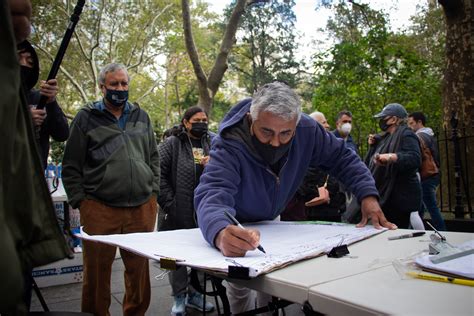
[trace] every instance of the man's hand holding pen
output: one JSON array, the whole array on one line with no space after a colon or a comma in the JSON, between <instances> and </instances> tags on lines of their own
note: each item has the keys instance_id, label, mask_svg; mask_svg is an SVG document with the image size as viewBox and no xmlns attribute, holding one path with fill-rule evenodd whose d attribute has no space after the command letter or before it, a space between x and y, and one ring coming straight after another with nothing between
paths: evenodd
<instances>
[{"instance_id":1,"label":"man's hand holding pen","mask_svg":"<svg viewBox=\"0 0 474 316\"><path fill-rule=\"evenodd\" d=\"M224 256L233 257L241 257L245 256L246 252L254 250L259 246L260 240L260 235L259 230L242 228L231 224L229 224L226 228L222 229L218 234L215 240L215 244L217 248L221 251Z\"/></svg>"}]
</instances>

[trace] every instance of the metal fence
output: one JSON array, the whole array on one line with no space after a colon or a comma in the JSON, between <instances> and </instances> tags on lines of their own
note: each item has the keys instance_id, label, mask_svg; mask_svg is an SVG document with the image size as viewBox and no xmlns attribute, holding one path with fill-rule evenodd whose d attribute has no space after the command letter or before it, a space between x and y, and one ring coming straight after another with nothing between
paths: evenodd
<instances>
[{"instance_id":1,"label":"metal fence","mask_svg":"<svg viewBox=\"0 0 474 316\"><path fill-rule=\"evenodd\" d=\"M443 212L449 212L454 213L454 218L474 218L472 209L473 185L473 175L474 173L473 166L469 164L474 160L474 136L472 133L474 129L474 124L466 125L459 121L453 112L450 121L448 125L437 130L437 139L440 156L441 183L439 189L439 205Z\"/></svg>"}]
</instances>

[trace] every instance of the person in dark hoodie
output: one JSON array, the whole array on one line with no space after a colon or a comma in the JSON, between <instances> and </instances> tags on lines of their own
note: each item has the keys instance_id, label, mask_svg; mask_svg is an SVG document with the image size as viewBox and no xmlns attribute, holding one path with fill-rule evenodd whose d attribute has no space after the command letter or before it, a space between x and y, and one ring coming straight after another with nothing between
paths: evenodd
<instances>
[{"instance_id":1,"label":"person in dark hoodie","mask_svg":"<svg viewBox=\"0 0 474 316\"><path fill-rule=\"evenodd\" d=\"M378 193L374 181L368 169L354 152L346 147L343 141L326 132L323 127L310 117L301 113L301 103L297 94L284 83L274 82L262 86L254 95L252 99L245 99L233 107L226 115L221 123L218 134L214 139L209 162L195 191L195 205L197 212L199 226L207 242L221 251L224 256L244 256L247 251L255 250L259 244L259 231L252 229L242 229L232 223L226 216L224 211L231 213L242 223L276 219L296 192L309 167L317 167L335 177L353 192L361 203L363 216L359 226L364 226L370 217L374 226L395 229L395 225L387 221L377 201ZM228 290L232 313L247 310L252 304L249 290L228 282Z\"/></svg>"},{"instance_id":2,"label":"person in dark hoodie","mask_svg":"<svg viewBox=\"0 0 474 316\"><path fill-rule=\"evenodd\" d=\"M39 90L34 89L39 77L39 61L36 52L30 43L25 40L17 45L18 56L21 69L21 78L24 91L26 95L32 118L33 124L37 130L37 135L36 139L40 149L40 153L43 169L46 168L50 145L50 137L59 142L66 141L69 135L69 128L67 120L61 108L56 100L58 90L57 79L52 79L47 82L41 81ZM35 109L42 95L48 98L44 109Z\"/></svg>"},{"instance_id":3,"label":"person in dark hoodie","mask_svg":"<svg viewBox=\"0 0 474 316\"><path fill-rule=\"evenodd\" d=\"M158 231L195 228L197 224L193 200L194 196L194 190L198 183L205 166L209 160L209 153L212 135L208 130L208 118L203 109L197 106L192 106L186 110L179 126L171 129L171 136L167 137L159 146L161 176L160 177L160 193L158 200L162 210L159 214ZM203 302L203 295L197 292L189 283L187 267L180 266L176 271L171 271L168 275L174 298L174 303L171 310L171 315L184 315L186 306L202 311L203 303L207 312L213 311L214 307L210 302ZM201 276L196 270L191 273L197 273Z\"/></svg>"},{"instance_id":4,"label":"person in dark hoodie","mask_svg":"<svg viewBox=\"0 0 474 316\"><path fill-rule=\"evenodd\" d=\"M99 74L99 84L104 99L84 106L78 113L72 123L70 136L66 144L63 162L63 181L70 205L74 208L79 208L81 224L85 232L91 235L121 234L153 231L156 221L157 203L160 181L159 157L152 124L147 113L136 105L128 102L129 77L126 67L122 64L112 63L105 66ZM110 286L112 265L115 258L116 247L83 240L84 275L81 311L92 313L97 316L108 315L111 298ZM125 266L125 294L123 302L123 315L144 315L149 306L151 294L148 259L120 248L121 256Z\"/></svg>"}]
</instances>

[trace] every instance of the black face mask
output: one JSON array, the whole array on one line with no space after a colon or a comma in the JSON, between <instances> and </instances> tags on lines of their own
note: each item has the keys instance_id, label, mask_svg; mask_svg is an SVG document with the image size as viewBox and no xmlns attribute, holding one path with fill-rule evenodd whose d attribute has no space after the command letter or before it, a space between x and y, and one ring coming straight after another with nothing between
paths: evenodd
<instances>
[{"instance_id":1,"label":"black face mask","mask_svg":"<svg viewBox=\"0 0 474 316\"><path fill-rule=\"evenodd\" d=\"M22 85L26 92L30 91L36 84L38 80L38 74L36 70L30 67L24 66L22 65L20 69L21 73L21 79Z\"/></svg>"},{"instance_id":2,"label":"black face mask","mask_svg":"<svg viewBox=\"0 0 474 316\"><path fill-rule=\"evenodd\" d=\"M387 118L383 118L379 120L379 126L382 131L386 131L391 125L387 124Z\"/></svg>"},{"instance_id":3,"label":"black face mask","mask_svg":"<svg viewBox=\"0 0 474 316\"><path fill-rule=\"evenodd\" d=\"M192 123L192 126L190 132L193 136L200 138L203 135L208 131L208 124L204 122L195 122L197 123Z\"/></svg>"},{"instance_id":4,"label":"black face mask","mask_svg":"<svg viewBox=\"0 0 474 316\"><path fill-rule=\"evenodd\" d=\"M125 104L128 99L128 90L112 90L106 89L106 92L105 99L110 102L113 106L120 107Z\"/></svg>"},{"instance_id":5,"label":"black face mask","mask_svg":"<svg viewBox=\"0 0 474 316\"><path fill-rule=\"evenodd\" d=\"M269 165L273 165L278 162L281 158L285 156L289 150L292 142L292 140L285 144L281 144L277 148L269 144L265 144L261 143L255 135L252 135L252 142L257 151L264 161L266 161Z\"/></svg>"}]
</instances>

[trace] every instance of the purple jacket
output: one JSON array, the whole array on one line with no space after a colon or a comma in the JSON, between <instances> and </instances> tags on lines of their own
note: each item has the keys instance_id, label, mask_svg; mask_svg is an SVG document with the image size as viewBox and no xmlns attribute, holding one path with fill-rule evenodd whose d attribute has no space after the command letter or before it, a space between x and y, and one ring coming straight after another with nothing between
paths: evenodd
<instances>
[{"instance_id":1,"label":"purple jacket","mask_svg":"<svg viewBox=\"0 0 474 316\"><path fill-rule=\"evenodd\" d=\"M226 210L235 215L241 223L274 219L281 213L298 188L309 166L319 167L338 179L355 194L359 201L368 196L379 196L371 174L365 165L353 151L347 148L342 140L327 132L309 116L302 114L285 163L277 176L260 158L251 144L250 135L247 125L243 124L251 104L251 99L246 99L234 106L221 122L218 135L213 139L209 162L195 191L195 205L198 218L198 224L206 240L213 246L217 233L231 223L222 212Z\"/></svg>"}]
</instances>

